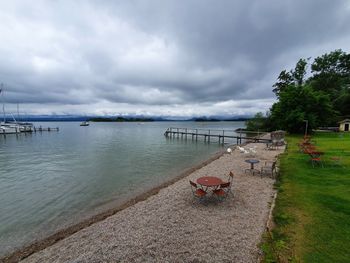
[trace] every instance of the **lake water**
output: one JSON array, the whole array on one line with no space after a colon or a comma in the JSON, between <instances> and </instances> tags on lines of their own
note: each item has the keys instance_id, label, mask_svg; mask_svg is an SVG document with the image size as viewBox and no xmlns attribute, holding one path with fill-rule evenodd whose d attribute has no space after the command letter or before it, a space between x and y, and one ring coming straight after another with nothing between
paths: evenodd
<instances>
[{"instance_id":1,"label":"lake water","mask_svg":"<svg viewBox=\"0 0 350 263\"><path fill-rule=\"evenodd\" d=\"M165 138L164 133L168 127L180 127L233 130L244 126L244 122L214 122L206 123L184 122L114 123L92 123L87 127L80 127L78 122L64 122L54 123L34 123L37 128L40 124L44 127L60 127L60 132L44 132L40 133L0 136L0 256L17 248L53 233L62 228L85 218L122 203L134 196L146 191L171 179L187 169L203 161L222 149L218 143L206 143L199 141Z\"/></svg>"}]
</instances>

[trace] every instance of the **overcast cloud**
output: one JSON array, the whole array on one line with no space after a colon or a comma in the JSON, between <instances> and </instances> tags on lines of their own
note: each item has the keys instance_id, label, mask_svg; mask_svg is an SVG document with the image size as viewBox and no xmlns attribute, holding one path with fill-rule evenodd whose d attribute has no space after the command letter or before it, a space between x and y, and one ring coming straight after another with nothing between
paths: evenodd
<instances>
[{"instance_id":1,"label":"overcast cloud","mask_svg":"<svg viewBox=\"0 0 350 263\"><path fill-rule=\"evenodd\" d=\"M31 114L131 114L181 116L224 115L248 115L267 110L275 100L271 87L282 69L291 69L299 58L314 57L340 48L349 53L350 43L350 0L255 0L247 1L203 0L169 1L165 0L95 1L0 1L0 82L4 83L5 92L4 97L7 109L15 111L16 103L20 104L21 110Z\"/></svg>"}]
</instances>

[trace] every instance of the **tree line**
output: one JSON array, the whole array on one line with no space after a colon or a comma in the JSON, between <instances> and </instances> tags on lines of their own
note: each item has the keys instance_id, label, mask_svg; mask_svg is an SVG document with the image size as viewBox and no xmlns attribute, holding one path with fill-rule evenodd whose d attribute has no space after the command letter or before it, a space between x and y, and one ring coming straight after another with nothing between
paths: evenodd
<instances>
[{"instance_id":1,"label":"tree line","mask_svg":"<svg viewBox=\"0 0 350 263\"><path fill-rule=\"evenodd\" d=\"M294 133L304 132L306 120L310 130L318 127L337 126L337 122L342 119L350 116L350 55L339 49L315 58L311 63L311 58L298 60L294 69L288 71L284 70L278 75L277 81L272 87L277 99L268 112L264 114L261 112L257 113L254 117L246 122L247 126L247 130L284 130Z\"/></svg>"}]
</instances>

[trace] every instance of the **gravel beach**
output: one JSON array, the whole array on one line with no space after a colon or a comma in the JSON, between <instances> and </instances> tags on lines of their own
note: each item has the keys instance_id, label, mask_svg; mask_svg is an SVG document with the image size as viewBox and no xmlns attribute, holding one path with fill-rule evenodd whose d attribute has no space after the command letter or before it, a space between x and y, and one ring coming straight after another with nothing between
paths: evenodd
<instances>
[{"instance_id":1,"label":"gravel beach","mask_svg":"<svg viewBox=\"0 0 350 263\"><path fill-rule=\"evenodd\" d=\"M158 194L150 197L146 200L135 204L62 240L47 248L32 255L20 262L169 262L256 262L259 255L258 245L265 228L271 201L275 192L273 188L274 180L268 177L262 178L258 175L245 174L244 170L251 166L243 160L250 158L245 154L240 152L236 149L230 154L225 154L216 160L169 186L160 190ZM230 194L224 201L220 202L210 199L204 203L200 203L193 198L189 182L203 176L217 176L226 181L231 170L234 174L233 187L234 196ZM266 160L272 160L285 149L269 151L264 149L265 144L248 144L246 148L256 146L257 153L255 158L261 161L254 166L259 170Z\"/></svg>"}]
</instances>

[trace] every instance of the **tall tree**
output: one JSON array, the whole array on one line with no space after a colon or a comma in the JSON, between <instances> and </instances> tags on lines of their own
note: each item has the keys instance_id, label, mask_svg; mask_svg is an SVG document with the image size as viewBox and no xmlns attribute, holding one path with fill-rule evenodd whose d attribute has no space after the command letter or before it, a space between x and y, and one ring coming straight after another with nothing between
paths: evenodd
<instances>
[{"instance_id":1,"label":"tall tree","mask_svg":"<svg viewBox=\"0 0 350 263\"><path fill-rule=\"evenodd\" d=\"M307 63L308 62L304 59L299 59L299 60L296 65L294 71L292 71L292 74L295 85L301 86L303 84L305 75L306 75Z\"/></svg>"},{"instance_id":2,"label":"tall tree","mask_svg":"<svg viewBox=\"0 0 350 263\"><path fill-rule=\"evenodd\" d=\"M288 71L284 70L279 74L278 81L272 86L274 87L273 91L276 95L278 97L280 93L281 92L290 85L293 84L293 78L291 72L286 72Z\"/></svg>"},{"instance_id":3,"label":"tall tree","mask_svg":"<svg viewBox=\"0 0 350 263\"><path fill-rule=\"evenodd\" d=\"M303 132L304 126L304 120L308 120L310 130L319 126L336 125L338 118L350 117L350 55L339 49L316 58L311 65L311 70L312 76L307 79L305 79L309 59L300 59L296 64L295 68L289 71L284 70L279 74L277 82L273 86L273 91L279 100L271 106L270 112L265 119L261 114L256 115L251 122L246 123L254 127L253 125L270 129L283 129L292 132Z\"/></svg>"},{"instance_id":4,"label":"tall tree","mask_svg":"<svg viewBox=\"0 0 350 263\"><path fill-rule=\"evenodd\" d=\"M292 132L303 132L304 120L308 120L310 129L317 128L315 127L326 125L332 122L335 113L329 98L329 96L319 91L314 91L310 85L297 86L299 87L290 86L280 93L279 101L272 106L271 111L271 121L273 129L283 129Z\"/></svg>"},{"instance_id":5,"label":"tall tree","mask_svg":"<svg viewBox=\"0 0 350 263\"><path fill-rule=\"evenodd\" d=\"M274 87L273 91L276 95L278 98L281 91L282 93L288 86L292 85L297 86L301 86L304 82L304 78L306 74L307 64L307 60L303 59L299 59L294 69L295 70L290 70L288 73L285 69L279 74L278 81L272 86Z\"/></svg>"},{"instance_id":6,"label":"tall tree","mask_svg":"<svg viewBox=\"0 0 350 263\"><path fill-rule=\"evenodd\" d=\"M311 68L313 75L309 80L311 84L315 90L319 90L329 94L331 100L333 104L335 109L343 116L350 114L350 107L349 103L350 99L350 54L346 54L346 53L339 49L316 58L315 59L311 66Z\"/></svg>"}]
</instances>

